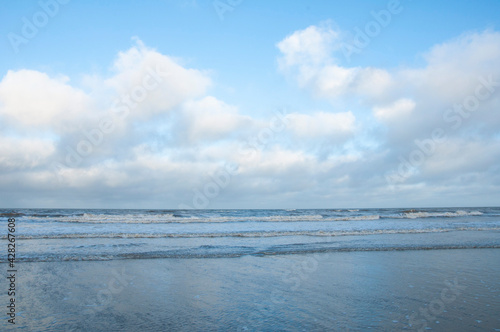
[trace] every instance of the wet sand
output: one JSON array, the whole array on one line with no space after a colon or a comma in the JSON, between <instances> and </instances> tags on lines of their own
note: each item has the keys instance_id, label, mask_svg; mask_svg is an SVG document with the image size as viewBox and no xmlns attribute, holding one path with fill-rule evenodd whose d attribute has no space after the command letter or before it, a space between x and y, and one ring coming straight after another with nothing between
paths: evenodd
<instances>
[{"instance_id":1,"label":"wet sand","mask_svg":"<svg viewBox=\"0 0 500 332\"><path fill-rule=\"evenodd\" d=\"M500 331L500 268L499 249L456 249L362 252L338 252L307 254L238 257L234 258L150 259L77 262L18 262L16 329L47 331L222 331L230 330L251 331L365 331L421 330L448 331ZM14 330L4 317L1 330ZM0 287L7 290L7 280L3 278Z\"/></svg>"}]
</instances>

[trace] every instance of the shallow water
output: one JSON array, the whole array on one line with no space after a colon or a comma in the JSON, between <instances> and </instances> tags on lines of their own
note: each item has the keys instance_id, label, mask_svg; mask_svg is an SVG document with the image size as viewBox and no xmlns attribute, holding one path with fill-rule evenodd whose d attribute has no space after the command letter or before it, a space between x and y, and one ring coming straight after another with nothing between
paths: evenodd
<instances>
[{"instance_id":1,"label":"shallow water","mask_svg":"<svg viewBox=\"0 0 500 332\"><path fill-rule=\"evenodd\" d=\"M468 331L500 331L500 255L500 208L443 208L412 210L399 209L301 210L74 210L38 209L0 210L0 218L14 217L16 221L16 329L28 331L312 331L398 331L405 330ZM1 300L7 305L8 279L0 278ZM14 329L3 314L0 331ZM5 234L0 240L2 247L8 248ZM6 254L0 260L7 274Z\"/></svg>"},{"instance_id":2,"label":"shallow water","mask_svg":"<svg viewBox=\"0 0 500 332\"><path fill-rule=\"evenodd\" d=\"M498 249L461 249L454 250L351 252L228 258L128 260L77 262L27 262L19 264L19 303L16 327L22 330L55 331L216 331L234 330L265 331L366 331L417 330L425 324L428 329L439 331L493 331L500 328L500 293ZM413 326L409 327L411 314L416 314ZM2 329L9 328L4 320ZM0 287L5 288L5 282L1 282ZM420 311L427 310L427 317Z\"/></svg>"},{"instance_id":3,"label":"shallow water","mask_svg":"<svg viewBox=\"0 0 500 332\"><path fill-rule=\"evenodd\" d=\"M16 258L21 261L103 260L133 258L206 257L231 257L247 255L277 254L347 250L431 249L451 248L496 247L500 246L500 208L434 208L430 209L360 209L338 210L319 209L311 210L96 210L38 209L0 210L1 217L15 216L17 225L16 234L19 247ZM0 243L6 243L6 235L2 235Z\"/></svg>"}]
</instances>

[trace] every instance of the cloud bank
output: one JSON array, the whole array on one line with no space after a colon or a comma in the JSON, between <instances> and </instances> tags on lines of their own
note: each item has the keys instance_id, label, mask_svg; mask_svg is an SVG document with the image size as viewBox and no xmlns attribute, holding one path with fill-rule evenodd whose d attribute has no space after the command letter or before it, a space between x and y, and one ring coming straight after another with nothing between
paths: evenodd
<instances>
[{"instance_id":1,"label":"cloud bank","mask_svg":"<svg viewBox=\"0 0 500 332\"><path fill-rule=\"evenodd\" d=\"M464 34L424 52L425 65L419 68L381 68L344 65L340 47L343 33L323 24L294 32L277 43L278 71L294 86L309 93L310 97L331 102L329 109L269 109L267 117L243 114L239 105L230 105L210 93L214 84L210 71L186 67L181 60L147 47L139 40L128 50L118 53L107 74L88 74L78 83L63 75L55 76L29 69L7 71L0 81L0 185L4 194L3 205L26 207L99 207L176 208L180 206L216 208L412 206L433 205L480 205L497 200L500 183L500 33L491 30ZM338 100L357 101L354 109L339 109Z\"/></svg>"}]
</instances>

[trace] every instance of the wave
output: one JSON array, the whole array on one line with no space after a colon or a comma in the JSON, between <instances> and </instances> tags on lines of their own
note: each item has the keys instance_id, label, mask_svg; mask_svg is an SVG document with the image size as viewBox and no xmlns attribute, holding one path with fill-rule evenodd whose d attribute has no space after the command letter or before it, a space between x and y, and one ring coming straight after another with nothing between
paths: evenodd
<instances>
[{"instance_id":1,"label":"wave","mask_svg":"<svg viewBox=\"0 0 500 332\"><path fill-rule=\"evenodd\" d=\"M51 239L81 239L104 238L199 238L214 238L231 237L254 238L270 237L291 236L317 236L324 237L347 236L370 235L393 234L410 234L437 233L455 231L499 231L500 227L458 227L456 228L449 228L445 229L441 228L417 229L386 229L364 230L334 231L325 231L321 230L311 231L257 231L235 232L177 233L83 233L54 234L34 235L18 235L17 239L24 240ZM6 239L5 235L0 239Z\"/></svg>"},{"instance_id":2,"label":"wave","mask_svg":"<svg viewBox=\"0 0 500 332\"><path fill-rule=\"evenodd\" d=\"M483 215L483 213L479 211L473 211L469 212L461 210L460 210L453 212L431 212L411 210L406 212L402 213L401 217L403 218L412 219L422 218L441 217L446 217L450 218L453 217L474 216L478 216Z\"/></svg>"},{"instance_id":3,"label":"wave","mask_svg":"<svg viewBox=\"0 0 500 332\"><path fill-rule=\"evenodd\" d=\"M69 216L52 218L50 217L42 218L29 216L24 219L39 220L48 220L58 222L87 223L138 223L142 224L155 223L215 223L252 221L259 222L283 222L306 221L341 220L346 218L329 219L325 218L321 215L276 215L259 217L253 216L243 216L239 217L229 216L216 216L212 217L190 216L184 216L176 214L128 214L120 215L98 214L85 213L81 216ZM360 217L351 217L355 219Z\"/></svg>"},{"instance_id":4,"label":"wave","mask_svg":"<svg viewBox=\"0 0 500 332\"><path fill-rule=\"evenodd\" d=\"M34 215L25 217L25 219L32 220L38 220L59 222L78 223L158 223L181 222L181 216L169 213L167 214L120 214L116 215L110 214L100 214L84 213L79 215L65 216L44 216ZM185 218L187 219L195 221L199 219L198 217Z\"/></svg>"},{"instance_id":5,"label":"wave","mask_svg":"<svg viewBox=\"0 0 500 332\"><path fill-rule=\"evenodd\" d=\"M111 223L139 224L162 223L214 223L237 222L296 222L319 221L351 221L374 220L380 219L381 215L367 215L336 217L327 217L318 214L314 215L286 215L256 216L243 216L239 217L229 216L204 217L196 216L184 216L176 214L129 214L119 215L97 214L86 213L80 216L47 217L31 216L25 217L25 219L32 220L37 220L74 223L90 223L94 224Z\"/></svg>"},{"instance_id":6,"label":"wave","mask_svg":"<svg viewBox=\"0 0 500 332\"><path fill-rule=\"evenodd\" d=\"M6 213L0 213L0 217L20 217L25 215L24 213L12 212L8 212Z\"/></svg>"},{"instance_id":7,"label":"wave","mask_svg":"<svg viewBox=\"0 0 500 332\"><path fill-rule=\"evenodd\" d=\"M266 250L244 247L230 248L211 246L207 246L182 250L175 250L125 253L105 254L86 254L82 253L58 254L39 254L16 257L16 262L42 262L65 261L103 261L133 259L153 259L186 258L232 258L246 256L271 256L301 254L316 254L336 252L376 252L399 251L418 251L441 250L472 249L496 249L500 248L500 244L479 244L471 244L449 245L445 244L439 245L413 245L367 246L363 247L355 246L328 246L303 248L296 246L270 249ZM0 263L4 263L4 259L0 259Z\"/></svg>"},{"instance_id":8,"label":"wave","mask_svg":"<svg viewBox=\"0 0 500 332\"><path fill-rule=\"evenodd\" d=\"M281 215L259 216L219 216L187 215L175 213L145 214L98 214L86 213L78 215L67 216L55 215L48 216L38 215L25 216L24 219L38 221L47 221L71 223L83 223L100 224L113 223L136 224L167 223L214 223L237 222L324 222L347 221L365 221L383 219L418 219L443 217L450 218L470 216L480 216L484 214L479 211L465 211L461 210L444 212L433 212L410 210L399 214L383 215L379 214L367 215L356 213L357 210L352 210L344 215L337 215L333 216L321 214L301 215L291 211L294 214ZM165 210L170 212L175 210Z\"/></svg>"},{"instance_id":9,"label":"wave","mask_svg":"<svg viewBox=\"0 0 500 332\"><path fill-rule=\"evenodd\" d=\"M381 218L381 216L379 215L360 215L362 216L344 217L332 218L329 220L336 221L353 221L372 220L377 220Z\"/></svg>"}]
</instances>

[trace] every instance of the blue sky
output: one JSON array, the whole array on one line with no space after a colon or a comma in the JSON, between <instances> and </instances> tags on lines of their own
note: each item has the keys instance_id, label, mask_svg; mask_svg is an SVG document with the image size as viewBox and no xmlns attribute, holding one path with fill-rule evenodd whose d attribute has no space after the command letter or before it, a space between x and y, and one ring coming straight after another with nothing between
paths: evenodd
<instances>
[{"instance_id":1,"label":"blue sky","mask_svg":"<svg viewBox=\"0 0 500 332\"><path fill-rule=\"evenodd\" d=\"M500 158L499 121L500 42L499 1L442 1L438 3L410 1L266 1L232 0L210 1L188 0L154 1L40 1L4 2L0 17L0 195L3 207L269 208L463 206L496 205L500 196L498 171ZM135 91L146 91L143 99L128 108L127 115L120 118L116 102ZM113 127L107 134L99 126L103 119L111 119ZM158 83L151 75L151 70L160 70ZM471 110L460 111L453 106L464 104ZM37 31L26 34L27 25L33 25ZM355 47L356 53L346 54L348 47Z\"/></svg>"}]
</instances>

